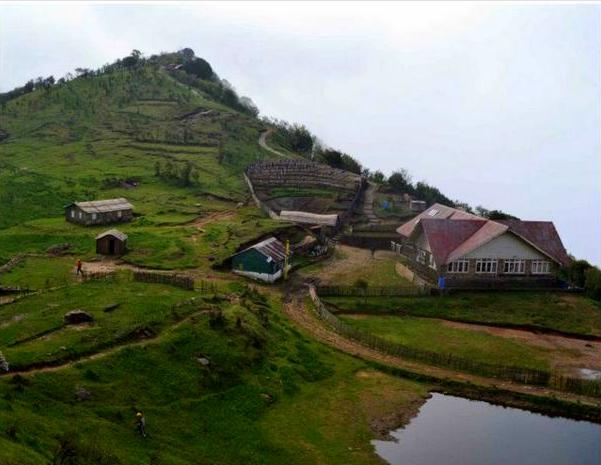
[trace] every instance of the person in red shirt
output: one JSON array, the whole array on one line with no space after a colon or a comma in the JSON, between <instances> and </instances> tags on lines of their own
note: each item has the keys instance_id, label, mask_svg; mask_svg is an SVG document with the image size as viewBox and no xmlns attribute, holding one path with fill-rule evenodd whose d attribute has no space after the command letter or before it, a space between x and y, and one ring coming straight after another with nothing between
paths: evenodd
<instances>
[{"instance_id":1,"label":"person in red shirt","mask_svg":"<svg viewBox=\"0 0 601 465\"><path fill-rule=\"evenodd\" d=\"M80 274L83 275L82 264L82 262L79 258L76 263L76 274Z\"/></svg>"}]
</instances>

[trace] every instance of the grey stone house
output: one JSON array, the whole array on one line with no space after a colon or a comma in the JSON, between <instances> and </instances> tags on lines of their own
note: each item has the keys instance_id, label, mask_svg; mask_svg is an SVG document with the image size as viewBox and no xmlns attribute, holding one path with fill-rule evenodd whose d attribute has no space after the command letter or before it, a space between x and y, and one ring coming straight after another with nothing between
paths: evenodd
<instances>
[{"instance_id":1,"label":"grey stone house","mask_svg":"<svg viewBox=\"0 0 601 465\"><path fill-rule=\"evenodd\" d=\"M133 205L124 198L111 199L94 201L79 202L75 202L65 207L65 220L78 224L87 226L98 225L102 225L114 223L128 222L133 219Z\"/></svg>"}]
</instances>

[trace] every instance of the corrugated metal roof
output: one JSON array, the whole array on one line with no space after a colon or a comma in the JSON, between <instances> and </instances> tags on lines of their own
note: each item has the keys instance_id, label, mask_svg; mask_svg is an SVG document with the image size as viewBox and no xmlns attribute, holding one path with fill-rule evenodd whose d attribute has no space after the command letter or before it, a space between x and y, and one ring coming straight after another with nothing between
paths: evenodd
<instances>
[{"instance_id":1,"label":"corrugated metal roof","mask_svg":"<svg viewBox=\"0 0 601 465\"><path fill-rule=\"evenodd\" d=\"M279 217L283 220L299 223L314 224L336 226L338 219L338 214L319 214L307 212L299 211L289 211L281 211Z\"/></svg>"},{"instance_id":2,"label":"corrugated metal roof","mask_svg":"<svg viewBox=\"0 0 601 465\"><path fill-rule=\"evenodd\" d=\"M428 243L434 259L437 265L447 264L462 257L507 232L511 232L530 245L561 265L568 265L571 261L552 222L536 221L504 220L487 220L482 218L474 219L457 219L454 215L450 218L444 219L422 218L414 231L412 238L421 230L424 234Z\"/></svg>"},{"instance_id":3,"label":"corrugated metal roof","mask_svg":"<svg viewBox=\"0 0 601 465\"><path fill-rule=\"evenodd\" d=\"M511 232L515 234L545 254L549 256L562 265L566 266L570 264L571 260L567 253L558 233L553 223L548 221L531 221L509 220L498 220L496 221L507 226Z\"/></svg>"},{"instance_id":4,"label":"corrugated metal roof","mask_svg":"<svg viewBox=\"0 0 601 465\"><path fill-rule=\"evenodd\" d=\"M78 202L73 203L82 210L87 213L101 213L114 211L127 210L133 209L133 205L124 198L117 198L111 199L94 201Z\"/></svg>"},{"instance_id":5,"label":"corrugated metal roof","mask_svg":"<svg viewBox=\"0 0 601 465\"><path fill-rule=\"evenodd\" d=\"M421 220L426 218L429 219L451 219L464 220L468 219L477 220L482 220L482 218L472 214L450 207L436 203L411 220L410 220L397 228L397 233L409 238Z\"/></svg>"},{"instance_id":6,"label":"corrugated metal roof","mask_svg":"<svg viewBox=\"0 0 601 465\"><path fill-rule=\"evenodd\" d=\"M254 249L266 257L270 258L276 262L283 262L286 257L286 253L285 246L278 240L274 237L270 237L239 252L236 255L251 249Z\"/></svg>"},{"instance_id":7,"label":"corrugated metal roof","mask_svg":"<svg viewBox=\"0 0 601 465\"><path fill-rule=\"evenodd\" d=\"M447 263L457 259L479 248L507 231L508 227L494 221L488 220L482 220L483 222L482 226L472 235L454 250L450 253L446 260ZM462 221L449 220L452 222L464 222Z\"/></svg>"},{"instance_id":8,"label":"corrugated metal roof","mask_svg":"<svg viewBox=\"0 0 601 465\"><path fill-rule=\"evenodd\" d=\"M100 239L107 236L112 236L122 241L123 241L127 240L128 236L124 233L116 229L112 229L104 232L96 236L96 240Z\"/></svg>"},{"instance_id":9,"label":"corrugated metal roof","mask_svg":"<svg viewBox=\"0 0 601 465\"><path fill-rule=\"evenodd\" d=\"M430 247L434 260L437 265L441 265L447 263L450 255L456 250L469 241L469 239L485 226L487 221L483 219L473 220L431 219L424 218L420 222L419 226L422 230Z\"/></svg>"}]
</instances>

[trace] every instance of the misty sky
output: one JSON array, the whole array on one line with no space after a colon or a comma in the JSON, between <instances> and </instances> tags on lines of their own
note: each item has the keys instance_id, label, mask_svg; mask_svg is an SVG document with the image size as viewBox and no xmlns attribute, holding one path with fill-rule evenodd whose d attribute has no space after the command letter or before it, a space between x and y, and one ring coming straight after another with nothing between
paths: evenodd
<instances>
[{"instance_id":1,"label":"misty sky","mask_svg":"<svg viewBox=\"0 0 601 465\"><path fill-rule=\"evenodd\" d=\"M416 180L424 180L440 188L448 197L503 210L525 219L554 221L569 252L601 265L601 110L600 79L601 34L599 5L544 3L519 4L369 3L149 3L125 4L108 3L0 4L0 91L6 91L36 76L61 76L77 67L96 67L126 55L135 48L149 54L189 47L209 61L217 73L255 101L263 114L305 124L328 145L354 155L367 167L389 173L395 168L406 167Z\"/></svg>"}]
</instances>

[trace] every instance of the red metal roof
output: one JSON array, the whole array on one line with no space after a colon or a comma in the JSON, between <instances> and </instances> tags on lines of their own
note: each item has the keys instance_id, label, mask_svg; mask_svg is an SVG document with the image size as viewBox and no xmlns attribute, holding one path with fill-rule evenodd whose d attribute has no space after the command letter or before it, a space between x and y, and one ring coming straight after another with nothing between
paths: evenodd
<instances>
[{"instance_id":1,"label":"red metal roof","mask_svg":"<svg viewBox=\"0 0 601 465\"><path fill-rule=\"evenodd\" d=\"M450 254L459 247L464 244L488 222L483 219L456 220L448 219L424 219L419 222L427 240L434 259L437 265L445 264Z\"/></svg>"},{"instance_id":2,"label":"red metal roof","mask_svg":"<svg viewBox=\"0 0 601 465\"><path fill-rule=\"evenodd\" d=\"M442 219L471 220L482 220L482 218L472 214L450 207L436 203L414 218L405 223L398 228L397 232L405 237L409 237L422 219L435 219L437 220Z\"/></svg>"},{"instance_id":3,"label":"red metal roof","mask_svg":"<svg viewBox=\"0 0 601 465\"><path fill-rule=\"evenodd\" d=\"M497 220L497 222L508 226L509 230L561 264L565 266L569 265L571 261L553 223L548 221L531 221L509 220Z\"/></svg>"}]
</instances>

